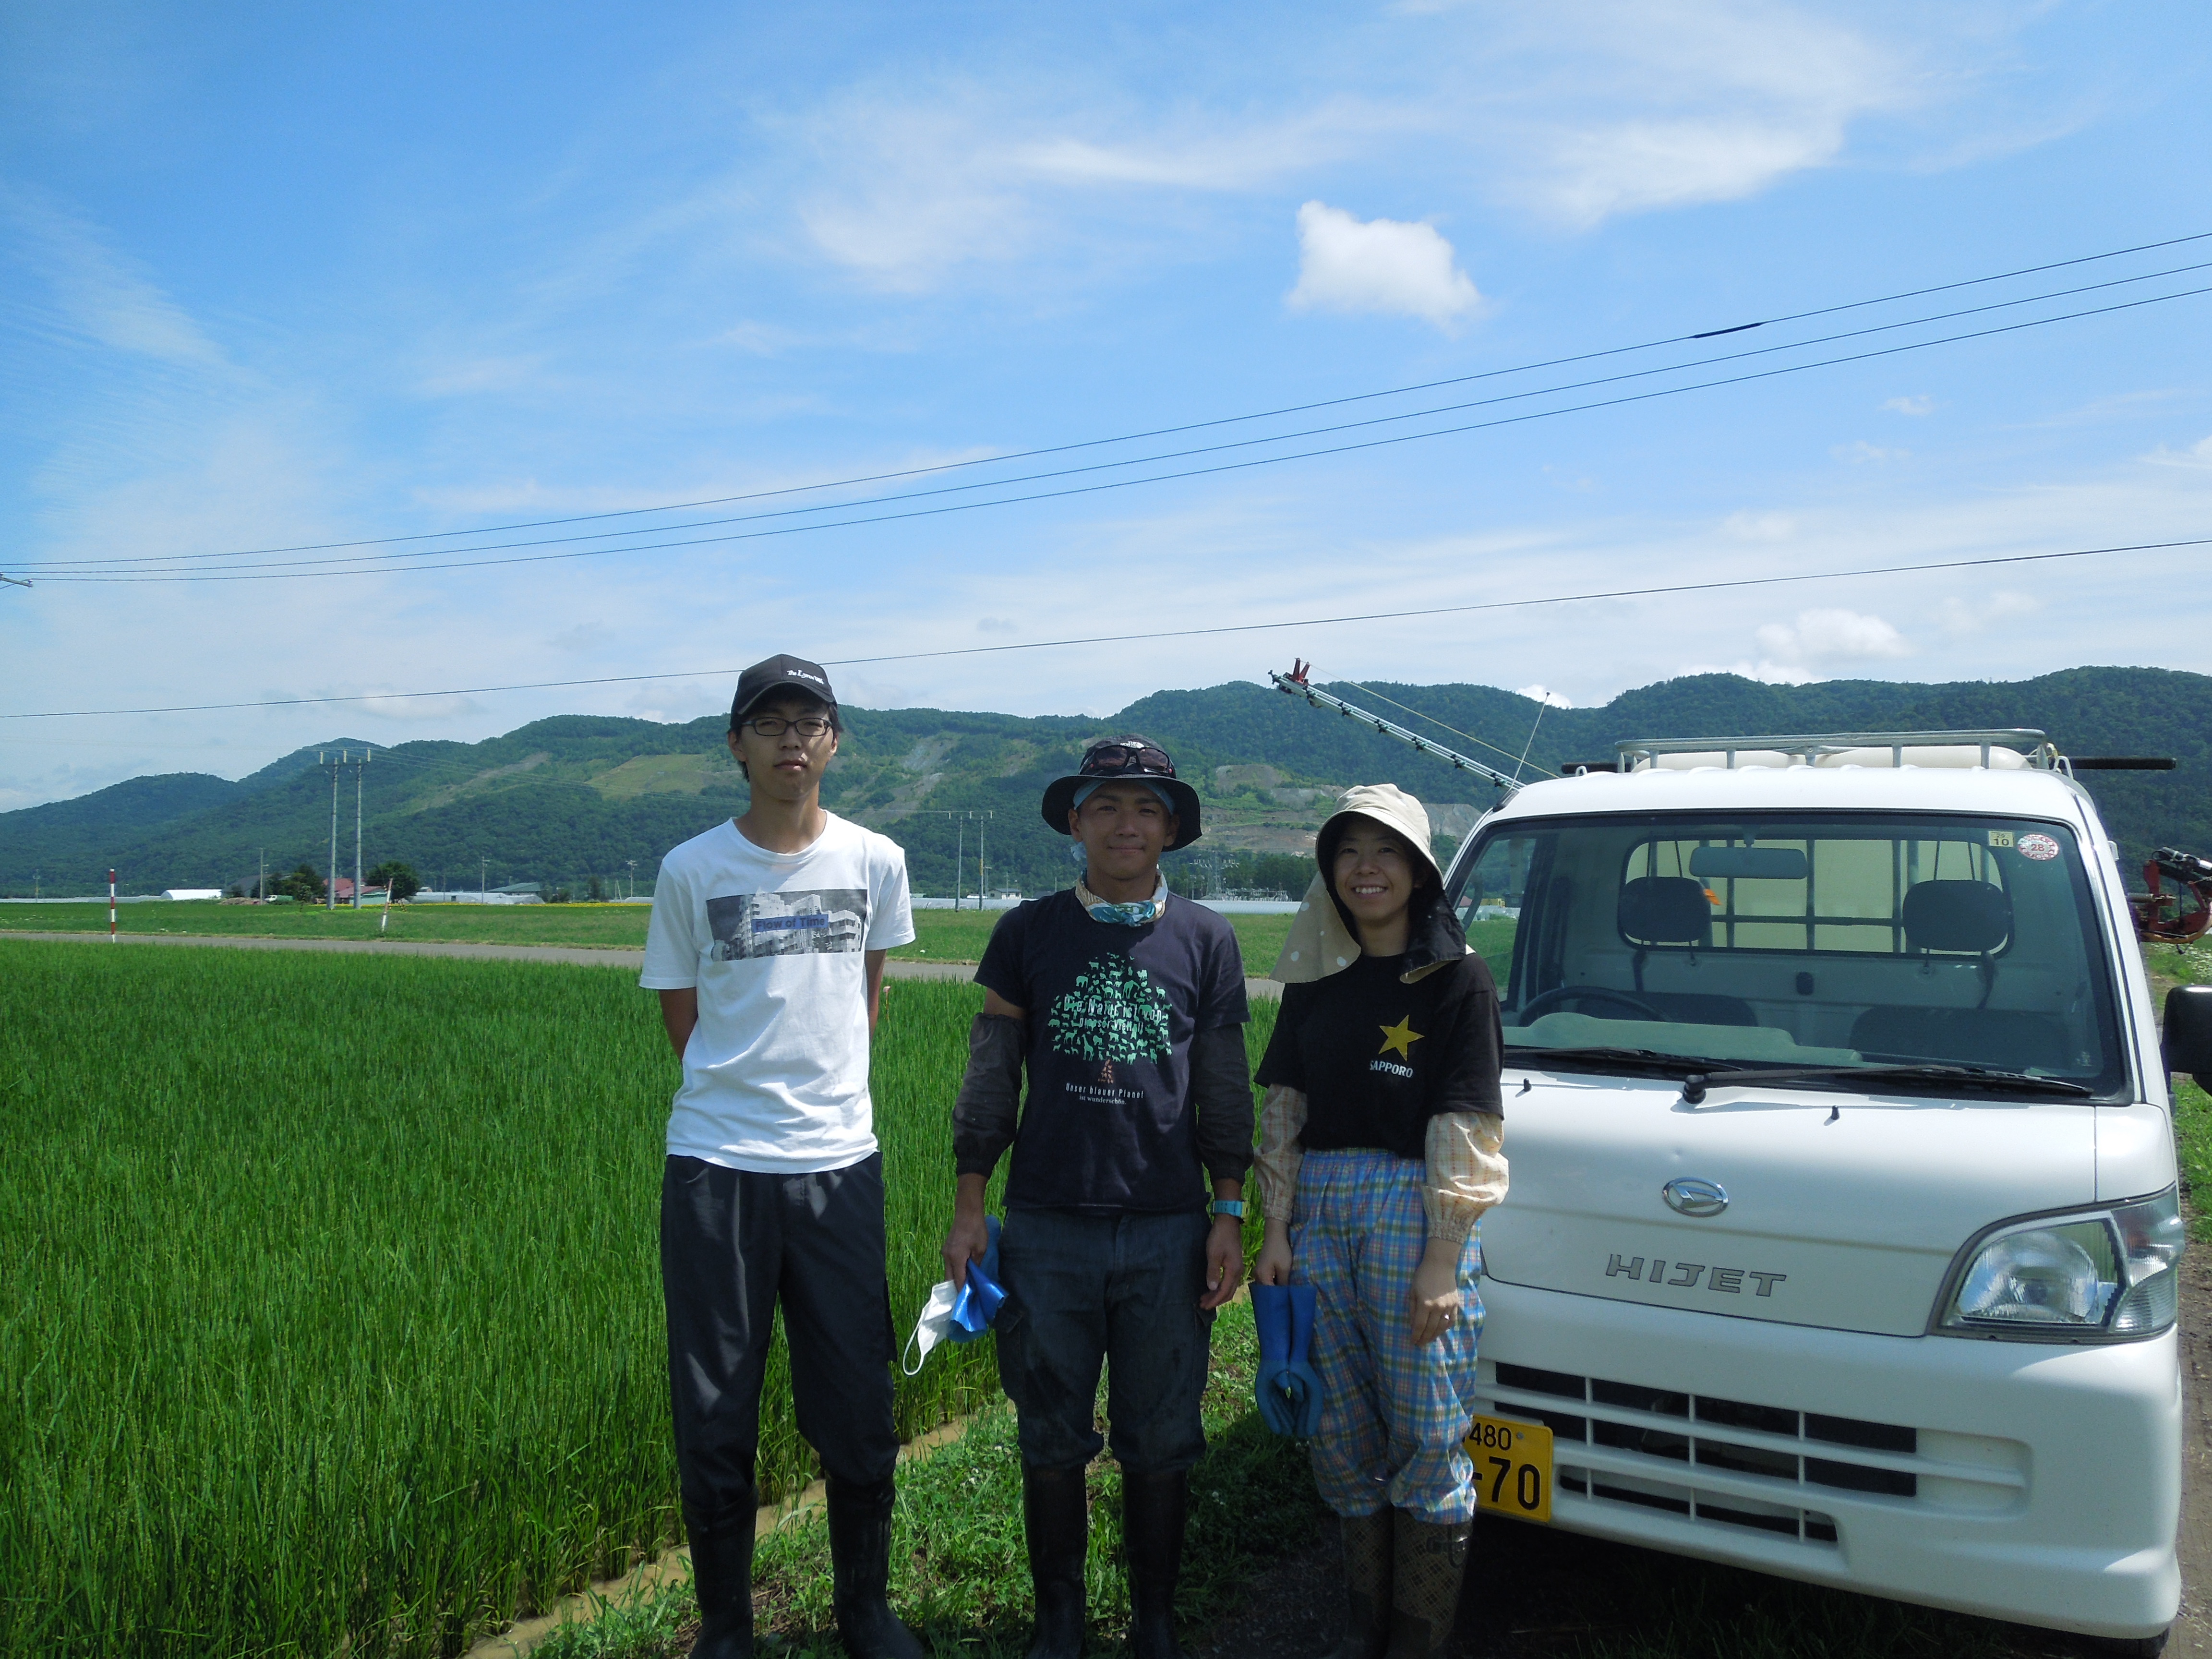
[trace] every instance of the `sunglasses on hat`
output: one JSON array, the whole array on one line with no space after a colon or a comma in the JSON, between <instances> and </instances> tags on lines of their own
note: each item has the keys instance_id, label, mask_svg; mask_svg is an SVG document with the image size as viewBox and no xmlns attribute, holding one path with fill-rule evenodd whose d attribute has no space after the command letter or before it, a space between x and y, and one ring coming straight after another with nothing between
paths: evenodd
<instances>
[{"instance_id":1,"label":"sunglasses on hat","mask_svg":"<svg viewBox=\"0 0 2212 1659\"><path fill-rule=\"evenodd\" d=\"M1104 777L1134 774L1176 777L1175 769L1167 753L1155 745L1139 742L1110 741L1096 744L1085 752L1078 771L1085 777Z\"/></svg>"}]
</instances>

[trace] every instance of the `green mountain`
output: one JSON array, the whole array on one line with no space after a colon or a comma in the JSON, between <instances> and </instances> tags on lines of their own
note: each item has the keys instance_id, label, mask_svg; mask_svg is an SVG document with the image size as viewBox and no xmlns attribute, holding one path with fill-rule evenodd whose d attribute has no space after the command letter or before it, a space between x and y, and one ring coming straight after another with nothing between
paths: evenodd
<instances>
[{"instance_id":1,"label":"green mountain","mask_svg":"<svg viewBox=\"0 0 2212 1659\"><path fill-rule=\"evenodd\" d=\"M1236 872L1284 886L1336 789L1352 782L1393 781L1431 803L1440 835L1458 836L1494 796L1490 786L1352 721L1249 683L1198 690L1157 692L1104 720L912 709L845 711L847 731L823 791L831 809L890 834L905 846L917 891L949 893L957 848L971 891L981 834L992 888L1039 891L1064 884L1073 869L1066 841L1040 821L1042 787L1097 736L1133 730L1166 745L1204 799L1207 840L1171 862L1231 855ZM2046 731L2069 754L2172 755L2175 772L2088 774L2085 779L2131 862L2162 844L2212 852L2212 677L2160 670L2083 667L2022 682L1914 684L1858 680L1777 687L1719 674L1678 678L1625 693L1601 708L1544 710L1519 694L1474 684L1329 686L1337 694L1509 769L1525 747L1531 769L1609 758L1617 738L2028 726ZM422 741L380 749L361 774L364 864L405 860L434 887L522 883L648 891L664 851L745 805L744 783L724 750L720 716L681 725L562 715L477 744ZM0 815L0 894L96 892L112 864L125 892L251 881L263 857L271 872L329 863L332 781L309 747L236 782L192 774L138 778L78 799ZM337 788L340 872L352 870L356 773L345 770ZM320 750L364 748L360 739L337 738Z\"/></svg>"}]
</instances>

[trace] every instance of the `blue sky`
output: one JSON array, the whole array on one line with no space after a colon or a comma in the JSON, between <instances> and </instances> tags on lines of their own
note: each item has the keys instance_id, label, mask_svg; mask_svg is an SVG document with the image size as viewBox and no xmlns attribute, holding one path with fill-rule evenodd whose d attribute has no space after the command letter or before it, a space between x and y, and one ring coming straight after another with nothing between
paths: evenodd
<instances>
[{"instance_id":1,"label":"blue sky","mask_svg":"<svg viewBox=\"0 0 2212 1659\"><path fill-rule=\"evenodd\" d=\"M371 695L344 707L0 723L0 809L70 795L149 769L244 773L303 741L483 736L554 712L690 719L726 702L729 668L783 648L824 660L2212 534L2212 295L1516 426L1083 496L776 538L530 563L240 582L89 584L88 560L161 558L449 531L745 494L951 461L991 464L902 485L934 487L1152 452L1139 447L1009 465L990 457L1628 345L2212 229L2212 22L2186 4L1799 5L1759 0L1248 8L830 7L103 7L22 0L0 13L0 571L39 581L0 590L0 712ZM1151 690L1255 678L1299 653L1331 678L1481 681L1590 702L1669 675L1714 667L1780 678L2015 678L2086 662L2212 670L2212 562L2201 550L1211 638L869 664L836 672L848 702L1103 714ZM1593 366L1614 374L2212 260L2211 241ZM2202 272L1868 339L1860 349L2207 284ZM647 673L677 678L606 687L398 700L398 691ZM1352 419L1573 379L1557 372L1335 411ZM852 490L629 521L649 526L868 495ZM1325 423L1317 416L1153 445L1159 451Z\"/></svg>"}]
</instances>

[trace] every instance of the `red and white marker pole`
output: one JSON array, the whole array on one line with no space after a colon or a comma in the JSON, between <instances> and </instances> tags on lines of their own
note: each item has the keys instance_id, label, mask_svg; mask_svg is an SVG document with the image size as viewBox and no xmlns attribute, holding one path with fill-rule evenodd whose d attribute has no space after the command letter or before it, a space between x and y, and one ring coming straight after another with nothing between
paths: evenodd
<instances>
[{"instance_id":1,"label":"red and white marker pole","mask_svg":"<svg viewBox=\"0 0 2212 1659\"><path fill-rule=\"evenodd\" d=\"M116 942L118 938L117 920L116 872L112 867L108 873L109 897L109 912L111 942Z\"/></svg>"}]
</instances>

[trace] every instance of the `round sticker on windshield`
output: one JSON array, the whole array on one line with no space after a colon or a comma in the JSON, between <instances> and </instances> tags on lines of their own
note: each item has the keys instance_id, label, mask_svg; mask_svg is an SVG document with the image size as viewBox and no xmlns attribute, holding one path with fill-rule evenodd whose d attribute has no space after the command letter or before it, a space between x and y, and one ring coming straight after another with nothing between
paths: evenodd
<instances>
[{"instance_id":1,"label":"round sticker on windshield","mask_svg":"<svg viewBox=\"0 0 2212 1659\"><path fill-rule=\"evenodd\" d=\"M2015 848L2021 856L2035 861L2046 861L2057 858L2061 851L2059 844L2052 836L2038 832L2019 836Z\"/></svg>"}]
</instances>

